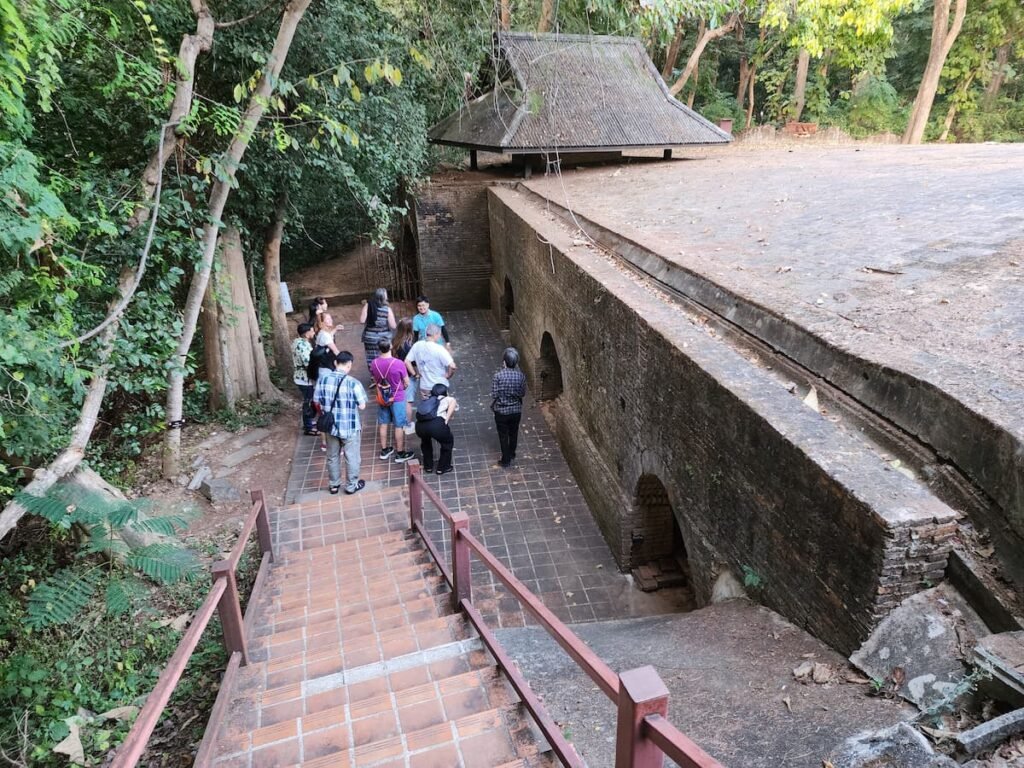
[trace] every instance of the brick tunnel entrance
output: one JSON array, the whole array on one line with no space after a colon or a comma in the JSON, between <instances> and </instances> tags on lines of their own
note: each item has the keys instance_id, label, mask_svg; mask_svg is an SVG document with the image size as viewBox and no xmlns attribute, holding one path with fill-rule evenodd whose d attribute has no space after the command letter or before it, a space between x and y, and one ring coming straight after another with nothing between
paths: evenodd
<instances>
[{"instance_id":1,"label":"brick tunnel entrance","mask_svg":"<svg viewBox=\"0 0 1024 768\"><path fill-rule=\"evenodd\" d=\"M666 488L655 474L643 474L637 484L634 503L634 527L631 534L630 562L637 585L644 591L652 591L663 587L687 585L690 581L688 556L684 540Z\"/></svg>"},{"instance_id":2,"label":"brick tunnel entrance","mask_svg":"<svg viewBox=\"0 0 1024 768\"><path fill-rule=\"evenodd\" d=\"M506 276L501 301L501 310L500 312L502 329L507 330L511 329L511 321L515 308L514 294L511 282Z\"/></svg>"},{"instance_id":3,"label":"brick tunnel entrance","mask_svg":"<svg viewBox=\"0 0 1024 768\"><path fill-rule=\"evenodd\" d=\"M562 394L564 386L561 366L553 338L549 332L544 332L541 343L540 354L537 364L537 374L540 382L539 399L543 401L555 399Z\"/></svg>"}]
</instances>

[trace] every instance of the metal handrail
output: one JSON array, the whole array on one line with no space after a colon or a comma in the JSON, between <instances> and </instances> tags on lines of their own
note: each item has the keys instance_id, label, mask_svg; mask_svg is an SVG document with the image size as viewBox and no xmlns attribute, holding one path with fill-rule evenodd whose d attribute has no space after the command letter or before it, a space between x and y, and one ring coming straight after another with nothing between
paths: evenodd
<instances>
[{"instance_id":1,"label":"metal handrail","mask_svg":"<svg viewBox=\"0 0 1024 768\"><path fill-rule=\"evenodd\" d=\"M240 532L240 536L228 557L213 564L211 570L213 581L210 591L193 618L170 660L161 673L153 690L148 697L125 740L118 749L110 768L134 768L143 754L162 713L175 690L198 643L213 617L214 610L218 612L221 620L224 643L230 657L229 668L234 665L244 665L248 662L244 626L236 580L237 565L253 529L257 530L262 554L260 572L256 582L260 583L264 566L273 560L268 511L262 490L254 490L250 492L253 504Z\"/></svg>"},{"instance_id":2,"label":"metal handrail","mask_svg":"<svg viewBox=\"0 0 1024 768\"><path fill-rule=\"evenodd\" d=\"M651 714L644 718L645 729L650 740L656 744L662 752L682 768L720 768L720 764L660 714Z\"/></svg>"},{"instance_id":3,"label":"metal handrail","mask_svg":"<svg viewBox=\"0 0 1024 768\"><path fill-rule=\"evenodd\" d=\"M481 560L548 632L553 638L613 702L617 700L619 692L618 677L610 667L523 584L472 534L464 531L459 534L477 554Z\"/></svg>"},{"instance_id":4,"label":"metal handrail","mask_svg":"<svg viewBox=\"0 0 1024 768\"><path fill-rule=\"evenodd\" d=\"M510 681L563 765L575 768L583 763L555 724L472 603L471 568L470 559L473 552L581 668L617 706L616 768L660 768L666 755L685 768L724 768L666 719L669 691L651 666L617 674L559 619L468 530L469 517L461 512L451 513L444 503L422 478L418 462L409 462L410 510L411 527L419 534L452 588L453 607L465 613ZM450 573L423 523L423 498L424 492L450 525L452 541Z\"/></svg>"}]
</instances>

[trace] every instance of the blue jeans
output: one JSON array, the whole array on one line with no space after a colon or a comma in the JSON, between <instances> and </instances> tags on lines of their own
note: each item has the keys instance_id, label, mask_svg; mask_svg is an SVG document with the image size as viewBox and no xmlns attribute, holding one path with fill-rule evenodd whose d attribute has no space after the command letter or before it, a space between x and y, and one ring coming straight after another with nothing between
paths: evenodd
<instances>
[{"instance_id":1,"label":"blue jeans","mask_svg":"<svg viewBox=\"0 0 1024 768\"><path fill-rule=\"evenodd\" d=\"M347 490L355 489L359 479L360 463L360 445L361 431L357 431L352 437L343 440L333 435L327 435L327 447L328 451L327 464L330 487L336 487L341 485L341 453L344 453L347 469Z\"/></svg>"},{"instance_id":2,"label":"blue jeans","mask_svg":"<svg viewBox=\"0 0 1024 768\"><path fill-rule=\"evenodd\" d=\"M306 385L296 384L303 399L301 418L302 427L306 432L315 429L315 424L314 411L312 406L312 402L314 390L314 385L310 384Z\"/></svg>"},{"instance_id":3,"label":"blue jeans","mask_svg":"<svg viewBox=\"0 0 1024 768\"><path fill-rule=\"evenodd\" d=\"M395 401L389 406L379 406L377 422L380 425L394 424L397 429L403 428L407 423L406 401Z\"/></svg>"}]
</instances>

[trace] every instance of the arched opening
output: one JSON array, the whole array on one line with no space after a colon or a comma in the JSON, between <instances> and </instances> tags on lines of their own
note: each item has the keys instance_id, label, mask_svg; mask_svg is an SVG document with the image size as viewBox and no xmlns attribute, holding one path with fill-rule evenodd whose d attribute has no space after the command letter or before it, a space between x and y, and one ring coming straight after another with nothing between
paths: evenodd
<instances>
[{"instance_id":1,"label":"arched opening","mask_svg":"<svg viewBox=\"0 0 1024 768\"><path fill-rule=\"evenodd\" d=\"M502 323L502 328L506 330L510 329L511 318L515 308L513 287L508 277L506 277L504 283L504 289L502 297L501 313Z\"/></svg>"},{"instance_id":2,"label":"arched opening","mask_svg":"<svg viewBox=\"0 0 1024 768\"><path fill-rule=\"evenodd\" d=\"M560 363L553 339L549 333L545 332L542 337L540 355L536 368L540 384L539 389L539 399L543 401L557 398L563 391L563 381Z\"/></svg>"},{"instance_id":3,"label":"arched opening","mask_svg":"<svg viewBox=\"0 0 1024 768\"><path fill-rule=\"evenodd\" d=\"M635 581L642 591L652 591L667 587L677 587L689 584L689 562L684 540L666 488L655 474L643 474L637 483L634 505L633 528L631 532L630 562Z\"/></svg>"}]
</instances>

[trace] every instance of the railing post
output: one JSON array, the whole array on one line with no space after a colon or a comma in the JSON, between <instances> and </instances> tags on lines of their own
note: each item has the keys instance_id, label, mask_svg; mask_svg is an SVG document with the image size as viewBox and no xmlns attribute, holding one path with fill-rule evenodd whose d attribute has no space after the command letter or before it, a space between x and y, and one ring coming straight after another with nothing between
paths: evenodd
<instances>
[{"instance_id":1,"label":"railing post","mask_svg":"<svg viewBox=\"0 0 1024 768\"><path fill-rule=\"evenodd\" d=\"M453 606L456 610L460 609L462 599L472 601L471 580L471 553L468 545L459 532L468 531L469 517L463 512L454 512L452 516L452 535L451 544L452 558Z\"/></svg>"},{"instance_id":2,"label":"railing post","mask_svg":"<svg viewBox=\"0 0 1024 768\"><path fill-rule=\"evenodd\" d=\"M239 652L241 656L241 666L247 665L248 660L244 626L234 569L229 561L222 560L213 564L212 571L214 580L221 579L226 579L226 588L218 603L218 613L221 620L224 642L228 653Z\"/></svg>"},{"instance_id":3,"label":"railing post","mask_svg":"<svg viewBox=\"0 0 1024 768\"><path fill-rule=\"evenodd\" d=\"M618 713L615 768L662 768L663 756L661 749L643 735L644 717L653 714L667 715L668 691L664 683L653 667L647 666L621 673L619 677Z\"/></svg>"},{"instance_id":4,"label":"railing post","mask_svg":"<svg viewBox=\"0 0 1024 768\"><path fill-rule=\"evenodd\" d=\"M413 460L408 463L409 479L410 509L410 527L414 530L418 521L422 526L423 514L423 491L420 482L422 481L421 466L417 460Z\"/></svg>"},{"instance_id":5,"label":"railing post","mask_svg":"<svg viewBox=\"0 0 1024 768\"><path fill-rule=\"evenodd\" d=\"M270 562L274 562L274 557L269 519L269 513L263 489L250 489L250 496L253 503L260 503L260 509L257 514L256 521L256 527L261 553L270 553Z\"/></svg>"}]
</instances>

